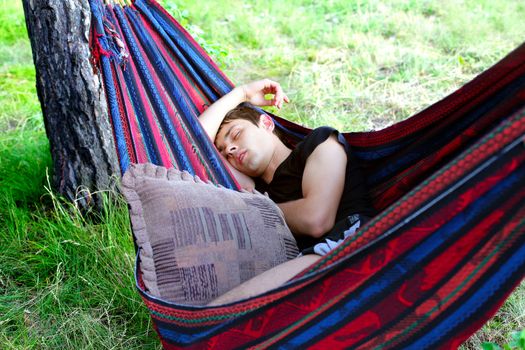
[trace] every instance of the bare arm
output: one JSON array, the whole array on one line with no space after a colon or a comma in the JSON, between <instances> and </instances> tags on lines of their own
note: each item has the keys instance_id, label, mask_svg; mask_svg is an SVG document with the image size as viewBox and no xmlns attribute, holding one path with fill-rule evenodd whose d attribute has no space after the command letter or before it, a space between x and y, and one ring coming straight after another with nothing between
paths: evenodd
<instances>
[{"instance_id":1,"label":"bare arm","mask_svg":"<svg viewBox=\"0 0 525 350\"><path fill-rule=\"evenodd\" d=\"M278 287L286 282L309 266L318 261L321 257L315 254L309 254L290 260L260 274L245 282L231 290L209 303L208 306L215 306L249 298L263 293L270 290Z\"/></svg>"},{"instance_id":2,"label":"bare arm","mask_svg":"<svg viewBox=\"0 0 525 350\"><path fill-rule=\"evenodd\" d=\"M211 140L215 140L216 134L226 114L241 103L246 101L245 93L242 86L236 87L228 93L220 98L210 106L199 116L199 120L207 134L208 134Z\"/></svg>"},{"instance_id":3,"label":"bare arm","mask_svg":"<svg viewBox=\"0 0 525 350\"><path fill-rule=\"evenodd\" d=\"M243 102L249 102L256 106L269 106L273 105L279 108L282 107L283 102L289 102L288 98L283 92L281 87L278 83L268 79L258 80L235 88L215 102L210 106L200 115L199 120L211 140L215 140L216 135L221 124L224 118L228 112L236 107ZM273 98L269 100L265 99L265 94L272 94Z\"/></svg>"},{"instance_id":4,"label":"bare arm","mask_svg":"<svg viewBox=\"0 0 525 350\"><path fill-rule=\"evenodd\" d=\"M344 186L347 158L344 148L336 139L335 135L331 135L328 139L315 148L306 163L302 182L303 198L296 200L278 204L284 214L286 221L292 232L313 237L321 237L335 225L336 214Z\"/></svg>"}]
</instances>

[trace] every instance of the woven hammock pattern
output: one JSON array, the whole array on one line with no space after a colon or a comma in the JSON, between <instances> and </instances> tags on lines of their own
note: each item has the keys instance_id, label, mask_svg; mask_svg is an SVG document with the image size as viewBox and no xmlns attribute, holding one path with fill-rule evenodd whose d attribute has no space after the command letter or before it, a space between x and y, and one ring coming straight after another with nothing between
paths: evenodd
<instances>
[{"instance_id":1,"label":"woven hammock pattern","mask_svg":"<svg viewBox=\"0 0 525 350\"><path fill-rule=\"evenodd\" d=\"M344 134L364 168L375 207L380 213L354 236L292 281L263 295L220 307L207 308L179 305L153 297L144 288L137 259L136 278L138 290L151 313L154 325L165 348L317 348L394 349L455 348L488 320L523 277L525 266L525 44L454 93L408 119L383 130ZM103 78L122 173L132 163L148 162L189 171L203 179L234 189L238 187L196 118L209 105L232 88L232 84L191 37L165 10L152 0L136 0L127 5L104 5L98 0L90 0L93 16L92 53ZM292 145L310 130L273 115Z\"/></svg>"}]
</instances>

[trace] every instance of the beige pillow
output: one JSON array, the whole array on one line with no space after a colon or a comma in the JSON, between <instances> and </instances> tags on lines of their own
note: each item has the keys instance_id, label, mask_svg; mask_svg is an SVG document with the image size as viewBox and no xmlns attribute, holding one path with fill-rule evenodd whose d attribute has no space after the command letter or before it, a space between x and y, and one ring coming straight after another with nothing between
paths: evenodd
<instances>
[{"instance_id":1,"label":"beige pillow","mask_svg":"<svg viewBox=\"0 0 525 350\"><path fill-rule=\"evenodd\" d=\"M245 281L298 255L298 249L294 238L286 225L280 209L267 197L259 193L239 192L205 183L187 173L150 164L131 165L122 180L122 191L130 206L132 227L140 253L140 267L145 285L149 293L165 300L194 305L203 305Z\"/></svg>"}]
</instances>

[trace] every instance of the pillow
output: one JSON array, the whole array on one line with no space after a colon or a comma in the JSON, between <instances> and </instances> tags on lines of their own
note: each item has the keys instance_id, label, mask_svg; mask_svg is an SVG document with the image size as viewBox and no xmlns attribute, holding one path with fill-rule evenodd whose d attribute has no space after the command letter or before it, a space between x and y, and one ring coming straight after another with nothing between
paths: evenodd
<instances>
[{"instance_id":1,"label":"pillow","mask_svg":"<svg viewBox=\"0 0 525 350\"><path fill-rule=\"evenodd\" d=\"M122 181L122 191L130 206L132 228L139 249L140 267L145 287L151 295L174 302L195 305L203 305L245 281L271 268L297 256L299 252L294 238L286 225L281 211L270 199L259 193L239 192L203 182L189 173L148 164L134 164L124 175Z\"/></svg>"}]
</instances>

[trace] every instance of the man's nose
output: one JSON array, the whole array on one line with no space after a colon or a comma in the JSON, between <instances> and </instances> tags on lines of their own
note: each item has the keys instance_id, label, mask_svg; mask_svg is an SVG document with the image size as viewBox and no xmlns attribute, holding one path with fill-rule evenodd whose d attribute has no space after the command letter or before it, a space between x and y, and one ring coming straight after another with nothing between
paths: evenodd
<instances>
[{"instance_id":1,"label":"man's nose","mask_svg":"<svg viewBox=\"0 0 525 350\"><path fill-rule=\"evenodd\" d=\"M237 146L235 144L231 144L227 146L227 153L233 155L237 150Z\"/></svg>"}]
</instances>

